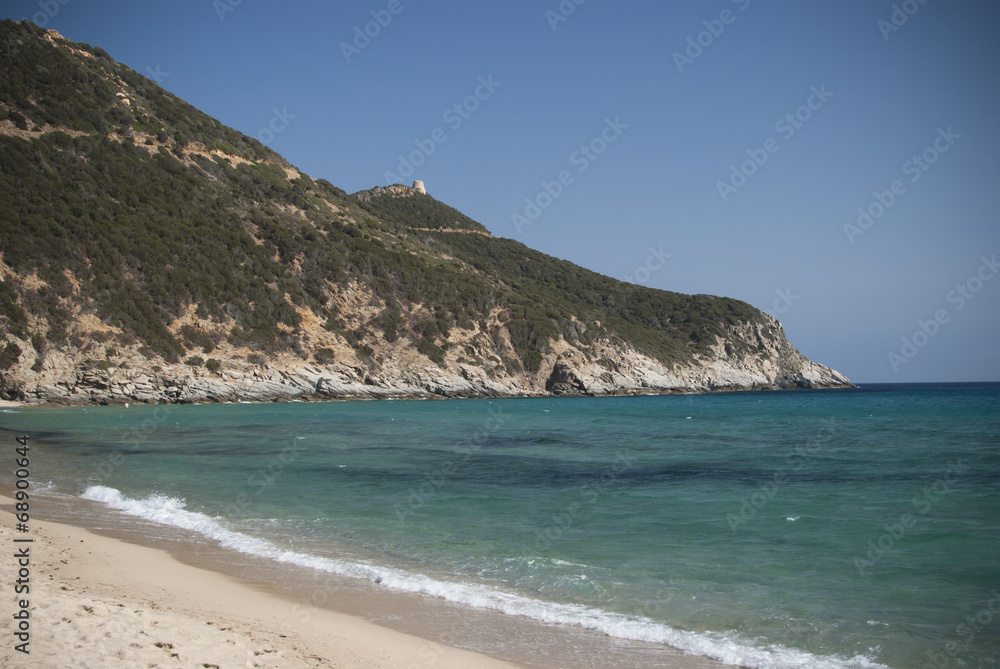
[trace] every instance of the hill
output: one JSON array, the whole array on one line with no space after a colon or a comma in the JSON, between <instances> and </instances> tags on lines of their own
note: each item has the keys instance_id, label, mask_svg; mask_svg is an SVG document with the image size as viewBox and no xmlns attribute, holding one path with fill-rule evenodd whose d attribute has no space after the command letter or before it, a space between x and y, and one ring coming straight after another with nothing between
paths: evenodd
<instances>
[{"instance_id":1,"label":"hill","mask_svg":"<svg viewBox=\"0 0 1000 669\"><path fill-rule=\"evenodd\" d=\"M802 357L786 340L778 322L744 302L706 295L685 295L623 283L492 235L480 224L432 197L400 184L349 195L323 179L313 179L252 138L225 126L88 44L76 43L26 22L3 21L0 32L0 125L0 395L30 401L183 401L360 396L595 394L848 385L846 377Z\"/></svg>"}]
</instances>

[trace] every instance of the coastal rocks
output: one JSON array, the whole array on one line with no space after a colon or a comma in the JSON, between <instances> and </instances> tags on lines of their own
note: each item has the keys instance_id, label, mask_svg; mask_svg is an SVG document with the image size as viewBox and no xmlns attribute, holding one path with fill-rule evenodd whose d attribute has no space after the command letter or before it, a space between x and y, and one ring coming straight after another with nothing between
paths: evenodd
<instances>
[{"instance_id":1,"label":"coastal rocks","mask_svg":"<svg viewBox=\"0 0 1000 669\"><path fill-rule=\"evenodd\" d=\"M284 401L306 399L452 397L484 397L560 395L606 395L778 388L807 388L851 385L848 380L837 372L802 358L778 361L765 359L751 365L716 359L701 361L669 370L653 360L634 351L604 351L600 363L578 355L554 360L535 375L489 377L481 368L425 366L414 369L389 369L357 379L353 375L304 367L207 376L193 374L181 364L157 374L138 373L126 376L110 372L83 372L55 384L39 378L34 384L24 379L13 387L6 381L5 395L28 403L168 403Z\"/></svg>"},{"instance_id":2,"label":"coastal rocks","mask_svg":"<svg viewBox=\"0 0 1000 669\"><path fill-rule=\"evenodd\" d=\"M444 361L435 364L401 341L366 358L357 358L349 348L338 349L335 363L319 364L291 356L276 359L264 366L247 362L249 353L216 351L213 355L221 363L216 369L146 360L139 351L123 351L114 359L95 363L82 353L65 350L48 352L43 365L32 367L28 355L21 356L22 362L0 375L0 393L5 399L66 404L242 402L385 398L556 396L586 395L591 396L697 392L755 389L849 387L850 381L836 371L807 359L787 342L777 320L765 318L761 321L734 326L704 354L668 366L618 341L598 340L585 344L560 338L551 342L538 370L530 373L508 364L510 349L505 340L494 342L475 333L457 334ZM32 343L24 341L21 347L27 351Z\"/></svg>"},{"instance_id":3,"label":"coastal rocks","mask_svg":"<svg viewBox=\"0 0 1000 669\"><path fill-rule=\"evenodd\" d=\"M437 367L424 367L424 368L405 374L404 378L417 393L435 395L443 397L454 397L481 394L483 385L467 378L468 372L463 376L461 368L457 373Z\"/></svg>"},{"instance_id":4,"label":"coastal rocks","mask_svg":"<svg viewBox=\"0 0 1000 669\"><path fill-rule=\"evenodd\" d=\"M100 390L107 390L110 385L110 376L105 372L89 370L77 375L77 385L81 385Z\"/></svg>"},{"instance_id":5,"label":"coastal rocks","mask_svg":"<svg viewBox=\"0 0 1000 669\"><path fill-rule=\"evenodd\" d=\"M555 363L551 373L545 383L545 391L556 395L575 394L586 393L587 389L585 385L578 377L574 371L566 361L560 360Z\"/></svg>"}]
</instances>

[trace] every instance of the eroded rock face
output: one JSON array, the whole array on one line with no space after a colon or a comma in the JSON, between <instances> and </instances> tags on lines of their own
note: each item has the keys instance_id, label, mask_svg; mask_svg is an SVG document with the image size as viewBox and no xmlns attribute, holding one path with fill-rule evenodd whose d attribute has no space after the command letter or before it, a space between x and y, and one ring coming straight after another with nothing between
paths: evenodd
<instances>
[{"instance_id":1,"label":"eroded rock face","mask_svg":"<svg viewBox=\"0 0 1000 669\"><path fill-rule=\"evenodd\" d=\"M443 366L417 357L402 360L401 356L367 361L367 365L335 364L324 366L292 360L269 367L252 366L239 359L223 359L219 374L181 364L153 369L81 369L82 363L64 355L39 373L21 368L6 372L1 380L4 398L29 402L72 403L126 403L256 402L309 399L532 396L654 394L754 389L850 387L848 378L827 367L808 360L781 338L774 344L761 347L754 355L728 356L721 342L717 355L670 368L634 350L604 341L591 344L585 351L562 340L553 343L538 372L530 374L446 360Z\"/></svg>"},{"instance_id":2,"label":"eroded rock face","mask_svg":"<svg viewBox=\"0 0 1000 669\"><path fill-rule=\"evenodd\" d=\"M577 376L573 369L567 362L561 360L556 362L552 369L552 371L545 384L545 388L546 392L556 395L575 394L586 393L587 389L585 385Z\"/></svg>"},{"instance_id":3,"label":"eroded rock face","mask_svg":"<svg viewBox=\"0 0 1000 669\"><path fill-rule=\"evenodd\" d=\"M16 339L23 352L14 365L0 372L0 397L32 403L127 403L255 402L310 399L545 396L566 395L615 395L701 392L749 389L848 387L851 381L836 371L807 359L788 343L778 322L772 318L731 326L706 355L668 366L618 341L598 340L586 344L552 339L537 371L529 373L508 363L514 354L502 322L494 314L486 327L492 335L476 324L469 330L452 329L445 344L443 358L435 362L417 351L413 343L401 337L389 343L382 338L365 356L318 325L307 333L314 343L297 354L286 353L259 364L260 356L251 350L236 348L224 342L212 354L212 365L169 364L159 358L148 359L140 347L117 347L114 357L95 363L92 352L62 349L37 352L30 340ZM321 347L330 363L315 362L315 353Z\"/></svg>"}]
</instances>

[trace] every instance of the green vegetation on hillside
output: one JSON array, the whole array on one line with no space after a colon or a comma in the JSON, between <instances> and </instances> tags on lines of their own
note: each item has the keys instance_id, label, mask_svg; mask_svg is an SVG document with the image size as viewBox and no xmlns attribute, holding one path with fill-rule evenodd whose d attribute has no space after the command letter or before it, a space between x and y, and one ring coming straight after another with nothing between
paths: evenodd
<instances>
[{"instance_id":1,"label":"green vegetation on hillside","mask_svg":"<svg viewBox=\"0 0 1000 669\"><path fill-rule=\"evenodd\" d=\"M419 352L442 364L453 329L483 330L500 350L504 334L487 316L497 312L518 359L500 355L508 369L538 370L553 338L586 344L598 337L628 343L669 365L707 351L721 335L733 351L748 352L760 343L736 341L727 327L764 321L760 312L741 301L707 296L689 296L626 284L532 250L512 240L446 230L487 231L482 225L427 195L351 197L325 180L288 176L286 161L255 141L205 115L93 47L51 41L35 25L0 22L0 63L6 76L0 82L0 125L36 131L30 139L0 133L0 254L16 275L0 282L0 347L5 365L18 361L22 349L6 346L11 337L32 341L35 349L78 345L71 332L72 310L79 309L123 330L122 344L138 343L166 359L218 370L218 361L189 353L211 354L222 336L265 354L284 349L321 361L332 361L332 349L309 350L303 343L300 310L308 308L366 358L374 356L374 331L391 343L405 337ZM355 315L340 313L336 297L355 282L369 288L381 313L357 327ZM224 336L188 327L175 336L167 326L195 305L198 316L226 326ZM244 161L194 151L194 142ZM21 280L36 273L44 285ZM156 138L136 143L136 132Z\"/></svg>"},{"instance_id":2,"label":"green vegetation on hillside","mask_svg":"<svg viewBox=\"0 0 1000 669\"><path fill-rule=\"evenodd\" d=\"M158 136L158 141L182 146L194 142L253 160L268 160L285 164L282 158L256 140L225 126L127 67L116 62L102 49L79 43L73 45L92 57L79 57L64 43L55 46L43 38L45 31L31 23L5 20L0 23L0 69L4 74L0 92L0 101L13 119L24 119L18 125L24 129L45 124L83 132L104 134L113 132L124 135L133 130Z\"/></svg>"},{"instance_id":3,"label":"green vegetation on hillside","mask_svg":"<svg viewBox=\"0 0 1000 669\"><path fill-rule=\"evenodd\" d=\"M403 197L393 197L389 196L373 197L361 202L361 206L381 220L396 224L403 228L460 229L487 232L486 227L451 207L422 192Z\"/></svg>"},{"instance_id":4,"label":"green vegetation on hillside","mask_svg":"<svg viewBox=\"0 0 1000 669\"><path fill-rule=\"evenodd\" d=\"M707 354L716 337L731 338L724 326L763 322L762 313L744 302L706 295L687 295L643 287L618 281L533 250L516 241L475 235L437 233L436 237L454 254L485 274L509 282L516 291L514 317L508 325L518 353L543 348L542 342L559 333L569 340L588 339L595 334L589 328L599 322L599 334L616 336L664 362L689 359L693 353ZM750 350L750 342L733 342L744 352ZM579 324L588 329L581 333Z\"/></svg>"}]
</instances>

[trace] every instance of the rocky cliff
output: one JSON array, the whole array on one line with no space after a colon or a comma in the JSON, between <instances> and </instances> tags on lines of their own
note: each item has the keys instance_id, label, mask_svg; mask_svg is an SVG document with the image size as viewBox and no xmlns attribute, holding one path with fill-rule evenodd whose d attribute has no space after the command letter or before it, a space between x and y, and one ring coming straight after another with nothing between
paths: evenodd
<instances>
[{"instance_id":1,"label":"rocky cliff","mask_svg":"<svg viewBox=\"0 0 1000 669\"><path fill-rule=\"evenodd\" d=\"M417 189L396 185L349 195L323 179L312 179L257 142L186 104L100 50L25 23L3 21L0 29L0 148L0 397L31 402L180 402L397 397L600 395L846 386L847 378L802 356L788 343L778 322L742 301L705 295L687 295L626 284L490 234L485 226Z\"/></svg>"},{"instance_id":2,"label":"rocky cliff","mask_svg":"<svg viewBox=\"0 0 1000 669\"><path fill-rule=\"evenodd\" d=\"M600 340L588 346L573 345L562 339L555 341L536 373L510 370L503 364L504 350L497 350L489 335L476 331L456 333L454 349L481 356L493 364L479 364L461 355L450 354L442 365L431 361L404 343L384 345L370 357L356 355L352 347L333 342L332 356L343 361L320 363L288 355L265 361L254 360L254 354L224 346L212 353L219 366L214 372L201 365L152 363L136 350L118 352L112 360L95 361L76 351L49 352L40 370L30 370L27 355L3 374L4 397L31 403L159 403L238 402L372 398L484 397L568 395L631 395L767 389L847 387L850 380L832 369L805 359L783 338L767 338L753 327L739 334L744 337L758 337L759 349L754 355L728 356L723 338L717 342L715 354L681 365L668 366L623 344ZM780 325L773 320L767 325L780 331Z\"/></svg>"}]
</instances>

